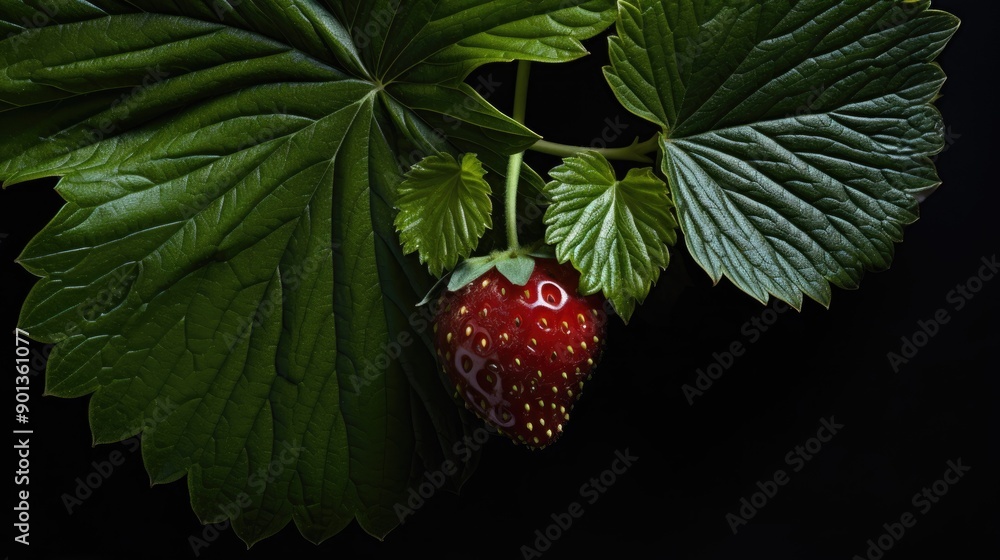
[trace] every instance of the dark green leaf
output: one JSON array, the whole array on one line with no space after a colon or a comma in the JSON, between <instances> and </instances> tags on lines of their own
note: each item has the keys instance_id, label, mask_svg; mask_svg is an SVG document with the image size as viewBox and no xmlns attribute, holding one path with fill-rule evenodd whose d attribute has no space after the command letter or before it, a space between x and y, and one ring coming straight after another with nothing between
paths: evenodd
<instances>
[{"instance_id":1,"label":"dark green leaf","mask_svg":"<svg viewBox=\"0 0 1000 560\"><path fill-rule=\"evenodd\" d=\"M38 177L62 175L58 189L68 203L19 258L26 268L42 277L25 304L19 324L41 340L58 342L47 367L47 393L64 396L91 394L91 424L96 442L112 442L142 431L144 460L154 483L188 476L193 510L205 522L231 517L237 535L253 543L293 521L312 542L330 537L356 518L364 529L380 538L400 522L395 506L421 477L447 459L462 463L451 487L459 485L475 464L452 456L453 444L472 430L437 374L429 345L429 312L413 305L432 283L415 258L403 257L393 226L403 168L416 154L477 152L488 169L502 177L507 155L532 143L536 136L495 109L462 79L481 63L521 57L556 62L582 55L579 40L596 34L612 16L612 2L546 0L525 3L416 0L324 3L299 0L245 2L79 0L64 2L35 27L20 27L17 13L0 13L6 38L0 44L0 181L8 185Z\"/></svg>"},{"instance_id":2,"label":"dark green leaf","mask_svg":"<svg viewBox=\"0 0 1000 560\"><path fill-rule=\"evenodd\" d=\"M917 219L916 195L939 183L930 156L943 149L943 125L938 111L931 105L945 79L940 67L931 63L957 29L958 19L944 12L929 10L929 1L865 0L838 2L819 0L750 2L745 0L638 0L620 3L618 36L611 41L611 65L605 73L621 102L636 114L662 126L663 172L668 175L688 249L715 282L724 276L762 302L771 294L799 308L803 293L828 306L831 285L856 288L865 269L886 269L905 225Z\"/></svg>"}]
</instances>

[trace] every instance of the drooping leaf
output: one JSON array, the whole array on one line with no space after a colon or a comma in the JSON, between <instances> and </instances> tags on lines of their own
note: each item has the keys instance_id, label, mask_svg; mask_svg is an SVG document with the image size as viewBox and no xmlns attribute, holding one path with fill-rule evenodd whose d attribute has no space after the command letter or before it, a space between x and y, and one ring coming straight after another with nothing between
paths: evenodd
<instances>
[{"instance_id":1,"label":"drooping leaf","mask_svg":"<svg viewBox=\"0 0 1000 560\"><path fill-rule=\"evenodd\" d=\"M509 251L498 251L485 256L472 258L462 261L448 279L447 290L454 292L475 281L483 275L494 268L514 285L522 286L526 285L534 270L535 260L524 253L519 251L513 252Z\"/></svg>"},{"instance_id":2,"label":"drooping leaf","mask_svg":"<svg viewBox=\"0 0 1000 560\"><path fill-rule=\"evenodd\" d=\"M495 267L495 261L489 256L483 256L464 260L451 274L448 279L448 283L446 287L447 291L457 291Z\"/></svg>"},{"instance_id":3,"label":"drooping leaf","mask_svg":"<svg viewBox=\"0 0 1000 560\"><path fill-rule=\"evenodd\" d=\"M445 153L427 157L409 170L399 188L398 213L395 222L405 253L417 252L422 263L427 263L432 274L439 277L446 270L453 269L460 259L470 255L487 229L492 227L491 187L484 179L485 171L475 154L464 154L460 161L450 154Z\"/></svg>"},{"instance_id":4,"label":"drooping leaf","mask_svg":"<svg viewBox=\"0 0 1000 560\"><path fill-rule=\"evenodd\" d=\"M564 163L549 172L553 179L544 190L552 203L544 215L547 226L546 242L555 245L557 258L561 262L571 261L581 273L580 286L581 293L590 294L601 291L625 322L629 319L637 302L643 301L662 270L670 264L668 247L676 242L676 223L671 213L672 207L665 183L648 168L630 170L624 180L618 181L608 160L597 152L587 152L577 156L564 159Z\"/></svg>"},{"instance_id":5,"label":"drooping leaf","mask_svg":"<svg viewBox=\"0 0 1000 560\"><path fill-rule=\"evenodd\" d=\"M620 101L632 112L662 126L663 171L669 178L686 244L694 257L716 282L723 276L762 302L772 295L800 308L803 293L828 306L831 286L856 288L864 270L888 268L895 243L901 240L903 227L918 218L915 195L939 184L930 156L944 148L940 113L931 105L944 81L943 71L932 62L958 27L956 17L929 9L929 1L875 0L771 0L759 3L740 0L629 0L620 3L617 36L611 40L611 66L604 72Z\"/></svg>"},{"instance_id":6,"label":"drooping leaf","mask_svg":"<svg viewBox=\"0 0 1000 560\"><path fill-rule=\"evenodd\" d=\"M251 543L282 529L291 519L312 542L330 537L356 518L364 529L380 538L400 522L399 500L418 478L451 457L452 444L471 430L441 381L428 348L429 315L413 306L432 281L415 259L403 256L393 226L399 183L414 154L478 152L488 170L502 177L506 156L535 142L535 135L498 111L462 79L480 63L521 57L557 62L582 55L578 40L594 35L613 18L612 2L549 0L522 3L413 0L335 3L292 0L244 2L73 0L26 28L19 14L0 11L5 39L0 44L0 181L7 185L38 177L62 175L58 190L68 203L19 257L25 268L42 277L26 300L19 325L40 340L58 342L47 366L46 391L64 397L91 394L91 423L95 442L115 441L143 431L143 459L154 483L187 477L194 511L204 522L231 518L237 535ZM462 464L451 486L461 485L476 459Z\"/></svg>"}]
</instances>

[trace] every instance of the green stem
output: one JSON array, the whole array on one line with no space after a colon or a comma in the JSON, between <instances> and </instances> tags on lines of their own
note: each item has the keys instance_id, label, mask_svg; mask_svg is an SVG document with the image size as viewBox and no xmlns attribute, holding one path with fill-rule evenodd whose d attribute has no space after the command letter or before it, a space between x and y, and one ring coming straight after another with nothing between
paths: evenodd
<instances>
[{"instance_id":1,"label":"green stem","mask_svg":"<svg viewBox=\"0 0 1000 560\"><path fill-rule=\"evenodd\" d=\"M530 149L547 154L562 157L572 157L586 151L593 151L601 154L609 160L616 160L631 161L643 163L651 163L655 162L649 155L658 150L659 135L655 135L649 139L640 143L637 138L630 146L615 148L593 148L560 144L543 140L536 142Z\"/></svg>"},{"instance_id":2,"label":"green stem","mask_svg":"<svg viewBox=\"0 0 1000 560\"><path fill-rule=\"evenodd\" d=\"M517 70L513 114L514 120L523 125L526 121L525 120L531 61L519 61Z\"/></svg>"},{"instance_id":3,"label":"green stem","mask_svg":"<svg viewBox=\"0 0 1000 560\"><path fill-rule=\"evenodd\" d=\"M506 220L508 243L511 250L515 250L519 248L517 236L517 189L524 156L524 152L520 152L510 156L509 164L507 172L506 191ZM528 87L531 63L527 61L519 61L517 71L513 115L514 120L523 125L525 121Z\"/></svg>"},{"instance_id":4,"label":"green stem","mask_svg":"<svg viewBox=\"0 0 1000 560\"><path fill-rule=\"evenodd\" d=\"M517 221L516 217L517 205L517 184L524 156L524 152L520 152L510 156L507 174L506 201L507 236L510 250L516 250L519 246L517 235Z\"/></svg>"}]
</instances>

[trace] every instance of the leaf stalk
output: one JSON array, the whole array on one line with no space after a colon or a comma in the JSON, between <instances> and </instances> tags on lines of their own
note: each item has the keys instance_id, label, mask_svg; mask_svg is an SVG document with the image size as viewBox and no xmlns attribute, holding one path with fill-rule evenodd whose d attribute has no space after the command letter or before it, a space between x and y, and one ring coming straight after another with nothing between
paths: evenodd
<instances>
[{"instance_id":1,"label":"leaf stalk","mask_svg":"<svg viewBox=\"0 0 1000 560\"><path fill-rule=\"evenodd\" d=\"M512 251L519 248L517 236L517 191L524 155L523 151L510 156L506 180L506 221L508 244ZM517 69L513 115L514 120L521 124L525 124L528 88L530 72L530 61L519 61Z\"/></svg>"},{"instance_id":2,"label":"leaf stalk","mask_svg":"<svg viewBox=\"0 0 1000 560\"><path fill-rule=\"evenodd\" d=\"M584 152L591 151L599 153L609 160L631 161L650 164L655 162L650 155L658 150L659 134L658 134L640 143L637 137L631 145L625 147L611 148L595 148L562 144L541 140L535 143L530 149L538 152L561 157L572 157Z\"/></svg>"}]
</instances>

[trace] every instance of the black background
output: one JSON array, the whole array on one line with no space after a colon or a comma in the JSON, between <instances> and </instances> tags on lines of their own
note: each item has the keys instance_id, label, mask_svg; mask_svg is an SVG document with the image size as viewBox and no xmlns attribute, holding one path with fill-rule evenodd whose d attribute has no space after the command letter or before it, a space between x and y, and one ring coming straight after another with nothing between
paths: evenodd
<instances>
[{"instance_id":1,"label":"black background","mask_svg":"<svg viewBox=\"0 0 1000 560\"><path fill-rule=\"evenodd\" d=\"M764 314L766 309L725 281L714 287L679 246L672 266L628 327L615 323L606 359L577 408L573 424L557 446L534 454L500 440L489 442L477 472L459 495L440 493L381 544L354 525L318 547L304 541L293 526L247 551L231 530L207 533L192 514L184 481L150 488L139 454L124 444L90 446L86 399L66 400L41 396L42 376L32 379L31 553L46 558L193 558L189 535L212 541L199 557L269 558L290 553L307 557L390 558L423 553L446 558L517 558L572 501L580 502L585 512L542 553L543 558L650 555L669 558L853 558L908 511L917 519L884 558L970 557L980 542L987 545L982 557L997 557L997 362L1000 280L989 281L961 311L947 301L949 292L978 273L980 262L998 253L995 95L990 91L997 22L995 2L939 1L934 4L963 18L963 26L940 60L950 78L938 104L946 119L951 145L937 160L944 186L922 206L922 220L908 229L890 271L866 276L859 291L836 290L830 310L809 301L801 313L785 312L752 344L743 324ZM630 124L616 145L651 132L615 103L598 70L606 58L603 37L587 43L594 56L573 64L533 67L528 125L551 140L587 145L612 120ZM0 193L5 323L14 328L17 309L35 280L12 260L61 205L50 181L18 185ZM952 318L913 359L894 372L885 356L943 307ZM791 478L734 537L726 517L780 468ZM737 340L747 349L704 394L689 404L680 388ZM126 458L90 497L69 516L60 497L116 450ZM822 418L832 417L845 427L796 473L785 461L786 454L816 434ZM972 467L926 514L918 513L910 498L942 477L948 460ZM580 496L581 485L612 466L618 450L639 458L593 505ZM511 66L491 65L480 72L504 84L490 99L508 111L513 80ZM543 170L557 160L532 154L528 161ZM25 549L14 543L14 557L23 557Z\"/></svg>"}]
</instances>

